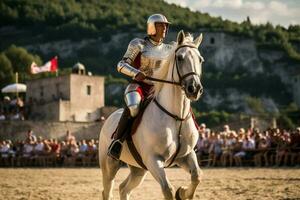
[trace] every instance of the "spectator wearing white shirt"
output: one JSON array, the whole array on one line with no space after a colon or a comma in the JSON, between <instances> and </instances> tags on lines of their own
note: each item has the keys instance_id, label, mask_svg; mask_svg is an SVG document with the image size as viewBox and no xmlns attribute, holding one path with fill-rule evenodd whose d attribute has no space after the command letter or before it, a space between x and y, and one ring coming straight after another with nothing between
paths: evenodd
<instances>
[{"instance_id":1,"label":"spectator wearing white shirt","mask_svg":"<svg viewBox=\"0 0 300 200\"><path fill-rule=\"evenodd\" d=\"M45 161L46 163L44 156L44 151L45 147L44 143L42 139L42 137L38 137L36 145L34 147L34 153L35 161L37 165L45 166L46 165Z\"/></svg>"},{"instance_id":2,"label":"spectator wearing white shirt","mask_svg":"<svg viewBox=\"0 0 300 200\"><path fill-rule=\"evenodd\" d=\"M223 153L221 157L221 162L224 167L227 165L227 161L229 161L229 166L231 167L233 164L233 153L234 147L236 143L236 133L235 131L231 131L230 134L225 136L225 140L224 144Z\"/></svg>"},{"instance_id":3,"label":"spectator wearing white shirt","mask_svg":"<svg viewBox=\"0 0 300 200\"><path fill-rule=\"evenodd\" d=\"M10 149L10 148L9 144L5 141L2 141L0 144L0 150L1 158L8 158L9 153Z\"/></svg>"},{"instance_id":4,"label":"spectator wearing white shirt","mask_svg":"<svg viewBox=\"0 0 300 200\"><path fill-rule=\"evenodd\" d=\"M0 163L2 162L5 166L8 165L9 165L9 159L10 147L9 143L5 142L7 141L2 141L0 144Z\"/></svg>"},{"instance_id":5,"label":"spectator wearing white shirt","mask_svg":"<svg viewBox=\"0 0 300 200\"><path fill-rule=\"evenodd\" d=\"M235 163L236 161L237 166L242 166L242 158L246 157L247 155L248 159L252 154L251 150L254 150L255 148L255 143L253 139L251 139L249 135L246 135L244 139L242 144L242 148L241 151L240 151L234 155Z\"/></svg>"},{"instance_id":6,"label":"spectator wearing white shirt","mask_svg":"<svg viewBox=\"0 0 300 200\"><path fill-rule=\"evenodd\" d=\"M34 153L34 146L35 146L34 142L28 139L26 139L25 143L22 150L23 150L21 157L19 159L21 162L20 163L26 166L32 163L31 162L31 161L33 157L32 157Z\"/></svg>"}]
</instances>

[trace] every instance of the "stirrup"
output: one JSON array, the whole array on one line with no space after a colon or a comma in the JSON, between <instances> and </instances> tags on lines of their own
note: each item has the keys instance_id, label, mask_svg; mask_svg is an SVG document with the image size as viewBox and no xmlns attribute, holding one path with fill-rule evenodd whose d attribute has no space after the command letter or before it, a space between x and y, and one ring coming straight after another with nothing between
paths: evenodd
<instances>
[{"instance_id":1,"label":"stirrup","mask_svg":"<svg viewBox=\"0 0 300 200\"><path fill-rule=\"evenodd\" d=\"M122 143L118 138L117 140L113 140L111 144L108 149L107 155L111 157L116 160L119 160L121 154L122 148Z\"/></svg>"}]
</instances>

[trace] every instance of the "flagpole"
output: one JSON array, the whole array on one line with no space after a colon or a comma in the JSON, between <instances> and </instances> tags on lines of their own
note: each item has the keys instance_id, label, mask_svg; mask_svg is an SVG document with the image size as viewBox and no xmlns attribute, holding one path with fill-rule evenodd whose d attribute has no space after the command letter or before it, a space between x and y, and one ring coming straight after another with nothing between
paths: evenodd
<instances>
[{"instance_id":1,"label":"flagpole","mask_svg":"<svg viewBox=\"0 0 300 200\"><path fill-rule=\"evenodd\" d=\"M16 72L15 75L16 81L15 79L17 85L18 83L18 72ZM18 87L16 87L16 96L18 99Z\"/></svg>"},{"instance_id":2,"label":"flagpole","mask_svg":"<svg viewBox=\"0 0 300 200\"><path fill-rule=\"evenodd\" d=\"M56 73L56 77L58 77L58 70L59 70L57 66ZM58 58L57 54L54 58L57 60Z\"/></svg>"}]
</instances>

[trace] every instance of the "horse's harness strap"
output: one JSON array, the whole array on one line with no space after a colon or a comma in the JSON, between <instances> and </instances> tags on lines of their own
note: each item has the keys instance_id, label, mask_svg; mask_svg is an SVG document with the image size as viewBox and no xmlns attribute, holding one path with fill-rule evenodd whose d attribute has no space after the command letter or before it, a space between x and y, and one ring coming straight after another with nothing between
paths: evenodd
<instances>
[{"instance_id":1,"label":"horse's harness strap","mask_svg":"<svg viewBox=\"0 0 300 200\"><path fill-rule=\"evenodd\" d=\"M147 168L143 162L142 158L138 152L132 140L132 137L130 133L126 141L129 149L136 162L144 169L147 170Z\"/></svg>"},{"instance_id":2,"label":"horse's harness strap","mask_svg":"<svg viewBox=\"0 0 300 200\"><path fill-rule=\"evenodd\" d=\"M181 82L186 78L189 76L193 75L200 76L198 74L194 72L189 72L191 73L188 73L180 77L180 82Z\"/></svg>"},{"instance_id":3,"label":"horse's harness strap","mask_svg":"<svg viewBox=\"0 0 300 200\"><path fill-rule=\"evenodd\" d=\"M159 103L156 99L156 98L153 100L154 102L158 107L159 108L168 115L173 118L177 121L181 121L181 122L186 120L191 117L191 113L189 110L189 112L185 118L181 118L176 115L175 115L171 113L167 110L161 105Z\"/></svg>"},{"instance_id":4,"label":"horse's harness strap","mask_svg":"<svg viewBox=\"0 0 300 200\"><path fill-rule=\"evenodd\" d=\"M176 152L172 155L170 163L164 168L166 168L170 167L173 163L177 157L178 153L180 152L181 144L180 142L181 134L182 123L186 120L192 116L190 110L189 112L185 118L181 118L176 115L173 114L168 111L162 106L160 105L156 99L155 97L154 102L163 112L164 112L168 115L176 120L176 121L180 121L180 124L178 136L178 147L176 148Z\"/></svg>"},{"instance_id":5,"label":"horse's harness strap","mask_svg":"<svg viewBox=\"0 0 300 200\"><path fill-rule=\"evenodd\" d=\"M187 44L185 45L181 45L176 48L175 53L180 49L186 47L194 48L198 49L198 47L194 45L191 45Z\"/></svg>"}]
</instances>

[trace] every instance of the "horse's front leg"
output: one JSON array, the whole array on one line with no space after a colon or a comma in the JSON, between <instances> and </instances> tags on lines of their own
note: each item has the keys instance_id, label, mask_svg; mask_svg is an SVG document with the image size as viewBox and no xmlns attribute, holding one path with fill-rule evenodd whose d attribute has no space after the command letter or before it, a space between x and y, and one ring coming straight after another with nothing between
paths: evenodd
<instances>
[{"instance_id":1,"label":"horse's front leg","mask_svg":"<svg viewBox=\"0 0 300 200\"><path fill-rule=\"evenodd\" d=\"M151 157L150 159L149 157L145 163L148 169L152 175L160 185L165 199L168 200L173 200L174 198L174 189L172 185L170 183L167 177L164 169L164 165L162 160L158 158L154 157Z\"/></svg>"},{"instance_id":2,"label":"horse's front leg","mask_svg":"<svg viewBox=\"0 0 300 200\"><path fill-rule=\"evenodd\" d=\"M177 159L176 162L177 164L191 174L191 182L189 186L187 187L183 187L183 186L178 189L176 193L176 200L185 199L193 199L194 194L197 187L200 182L203 173L199 166L196 155L194 151L191 152L191 153L186 156L182 158Z\"/></svg>"}]
</instances>

